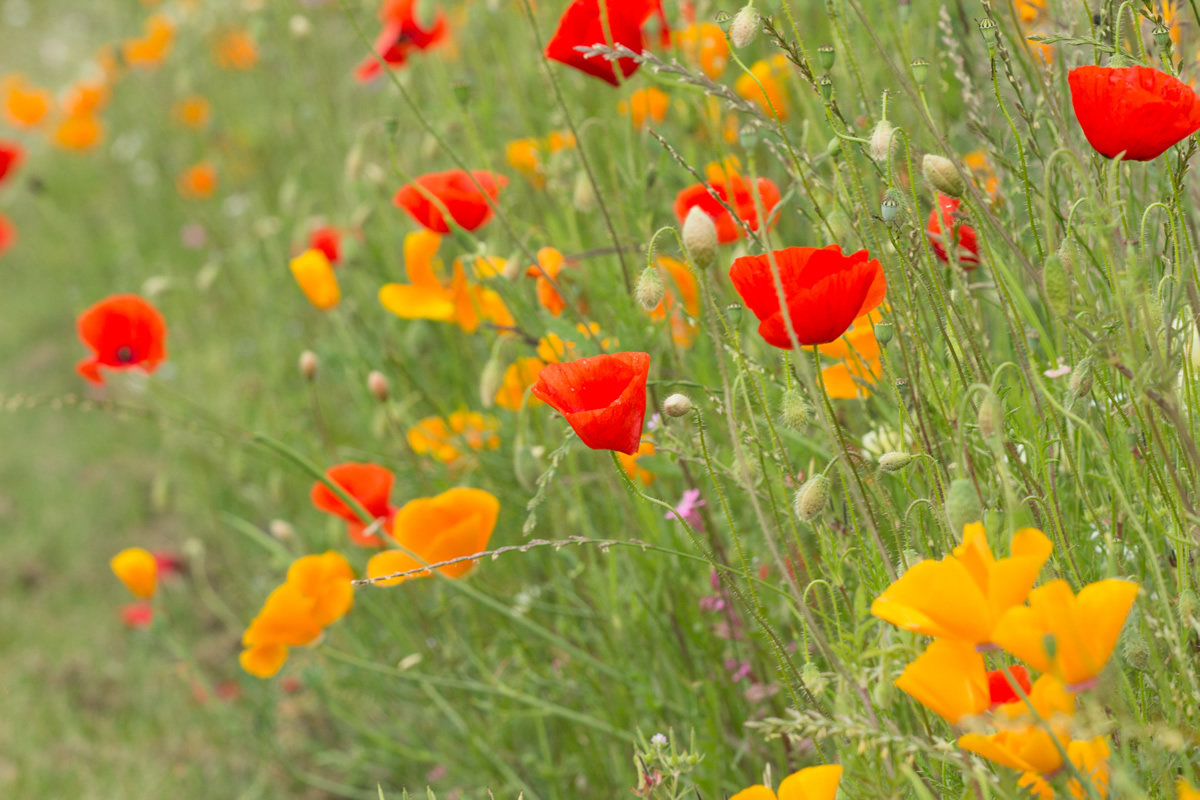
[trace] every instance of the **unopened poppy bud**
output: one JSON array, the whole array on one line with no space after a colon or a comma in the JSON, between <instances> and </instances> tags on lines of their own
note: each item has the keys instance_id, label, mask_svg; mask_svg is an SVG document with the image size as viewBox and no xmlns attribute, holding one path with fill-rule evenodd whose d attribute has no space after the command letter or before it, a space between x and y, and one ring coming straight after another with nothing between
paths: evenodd
<instances>
[{"instance_id":1,"label":"unopened poppy bud","mask_svg":"<svg viewBox=\"0 0 1200 800\"><path fill-rule=\"evenodd\" d=\"M998 398L990 390L980 404L977 421L980 432L985 440L992 440L1003 427L1003 408Z\"/></svg>"},{"instance_id":2,"label":"unopened poppy bud","mask_svg":"<svg viewBox=\"0 0 1200 800\"><path fill-rule=\"evenodd\" d=\"M824 100L828 102L832 99L833 93L833 82L829 73L824 73L818 80L819 89Z\"/></svg>"},{"instance_id":3,"label":"unopened poppy bud","mask_svg":"<svg viewBox=\"0 0 1200 800\"><path fill-rule=\"evenodd\" d=\"M885 472L892 473L901 471L907 467L912 461L912 456L903 452L894 451L886 453L879 457L878 462L879 468Z\"/></svg>"},{"instance_id":4,"label":"unopened poppy bud","mask_svg":"<svg viewBox=\"0 0 1200 800\"><path fill-rule=\"evenodd\" d=\"M884 222L889 224L893 222L897 219L902 203L902 195L898 189L893 188L886 191L881 202L881 216Z\"/></svg>"},{"instance_id":5,"label":"unopened poppy bud","mask_svg":"<svg viewBox=\"0 0 1200 800\"><path fill-rule=\"evenodd\" d=\"M822 680L820 669L812 662L807 662L801 670L801 679L804 685L811 690L817 684Z\"/></svg>"},{"instance_id":6,"label":"unopened poppy bud","mask_svg":"<svg viewBox=\"0 0 1200 800\"><path fill-rule=\"evenodd\" d=\"M317 355L311 350L306 350L301 353L298 362L298 367L303 377L307 380L311 381L315 379L319 365L319 360Z\"/></svg>"},{"instance_id":7,"label":"unopened poppy bud","mask_svg":"<svg viewBox=\"0 0 1200 800\"><path fill-rule=\"evenodd\" d=\"M663 299L665 292L664 286L657 267L650 266L644 269L637 282L634 293L636 301L647 311L652 311Z\"/></svg>"},{"instance_id":8,"label":"unopened poppy bud","mask_svg":"<svg viewBox=\"0 0 1200 800\"><path fill-rule=\"evenodd\" d=\"M802 485L796 492L793 505L794 511L799 519L806 522L810 522L816 518L827 504L830 492L830 481L824 474L817 474Z\"/></svg>"},{"instance_id":9,"label":"unopened poppy bud","mask_svg":"<svg viewBox=\"0 0 1200 800\"><path fill-rule=\"evenodd\" d=\"M367 385L369 390L379 402L383 402L387 400L389 393L389 384L385 376L380 371L373 371L368 374Z\"/></svg>"},{"instance_id":10,"label":"unopened poppy bud","mask_svg":"<svg viewBox=\"0 0 1200 800\"><path fill-rule=\"evenodd\" d=\"M998 38L998 27L994 19L987 17L980 21L979 28L985 40L989 47L993 47L997 44Z\"/></svg>"},{"instance_id":11,"label":"unopened poppy bud","mask_svg":"<svg viewBox=\"0 0 1200 800\"><path fill-rule=\"evenodd\" d=\"M892 323L883 321L874 324L874 333L877 343L882 346L886 346L892 340L894 332L894 327Z\"/></svg>"},{"instance_id":12,"label":"unopened poppy bud","mask_svg":"<svg viewBox=\"0 0 1200 800\"><path fill-rule=\"evenodd\" d=\"M1169 52L1172 44L1169 29L1160 22L1154 29L1152 33L1155 41L1161 51L1165 52Z\"/></svg>"},{"instance_id":13,"label":"unopened poppy bud","mask_svg":"<svg viewBox=\"0 0 1200 800\"><path fill-rule=\"evenodd\" d=\"M833 210L826 219L832 236L833 241L843 242L849 239L853 235L853 231L849 219L845 213L839 210Z\"/></svg>"},{"instance_id":14,"label":"unopened poppy bud","mask_svg":"<svg viewBox=\"0 0 1200 800\"><path fill-rule=\"evenodd\" d=\"M308 18L300 14L296 14L291 17L289 21L289 29L292 36L298 39L306 38L311 33L312 27L311 23Z\"/></svg>"},{"instance_id":15,"label":"unopened poppy bud","mask_svg":"<svg viewBox=\"0 0 1200 800\"><path fill-rule=\"evenodd\" d=\"M964 526L981 521L983 516L983 510L978 495L972 482L964 478L959 478L952 481L946 495L945 508L947 519L951 532L957 537L961 537Z\"/></svg>"},{"instance_id":16,"label":"unopened poppy bud","mask_svg":"<svg viewBox=\"0 0 1200 800\"><path fill-rule=\"evenodd\" d=\"M596 209L596 195L591 181L583 171L577 174L573 190L572 201L576 210L582 213L590 213Z\"/></svg>"},{"instance_id":17,"label":"unopened poppy bud","mask_svg":"<svg viewBox=\"0 0 1200 800\"><path fill-rule=\"evenodd\" d=\"M731 41L736 48L743 48L750 44L758 34L760 25L758 14L751 4L741 9L733 19L729 31Z\"/></svg>"},{"instance_id":18,"label":"unopened poppy bud","mask_svg":"<svg viewBox=\"0 0 1200 800\"><path fill-rule=\"evenodd\" d=\"M928 75L929 62L923 58L917 58L912 61L910 65L911 73L914 80L918 85L924 85L927 79Z\"/></svg>"},{"instance_id":19,"label":"unopened poppy bud","mask_svg":"<svg viewBox=\"0 0 1200 800\"><path fill-rule=\"evenodd\" d=\"M889 159L895 149L895 143L892 135L895 129L888 120L884 119L877 123L869 139L870 151L873 159L877 161L885 161Z\"/></svg>"},{"instance_id":20,"label":"unopened poppy bud","mask_svg":"<svg viewBox=\"0 0 1200 800\"><path fill-rule=\"evenodd\" d=\"M827 72L832 69L835 61L836 51L834 47L830 44L826 43L818 46L818 60L822 70Z\"/></svg>"},{"instance_id":21,"label":"unopened poppy bud","mask_svg":"<svg viewBox=\"0 0 1200 800\"><path fill-rule=\"evenodd\" d=\"M471 98L472 88L470 83L466 81L458 81L452 84L452 91L456 101L461 108L465 109L469 105Z\"/></svg>"},{"instance_id":22,"label":"unopened poppy bud","mask_svg":"<svg viewBox=\"0 0 1200 800\"><path fill-rule=\"evenodd\" d=\"M1149 663L1150 653L1147 643L1141 633L1138 625L1130 624L1125 627L1125 632L1122 638L1122 652L1125 662L1139 671L1147 671Z\"/></svg>"},{"instance_id":23,"label":"unopened poppy bud","mask_svg":"<svg viewBox=\"0 0 1200 800\"><path fill-rule=\"evenodd\" d=\"M1069 387L1072 402L1089 394L1093 384L1093 369L1094 361L1090 355L1083 359L1072 369Z\"/></svg>"},{"instance_id":24,"label":"unopened poppy bud","mask_svg":"<svg viewBox=\"0 0 1200 800\"><path fill-rule=\"evenodd\" d=\"M506 368L504 362L494 354L486 363L480 377L479 387L481 404L486 408L491 408L494 404L495 399L503 385Z\"/></svg>"},{"instance_id":25,"label":"unopened poppy bud","mask_svg":"<svg viewBox=\"0 0 1200 800\"><path fill-rule=\"evenodd\" d=\"M924 177L936 190L947 196L956 198L961 197L965 189L965 184L960 173L952 161L942 156L931 154L926 154L923 159L922 166Z\"/></svg>"},{"instance_id":26,"label":"unopened poppy bud","mask_svg":"<svg viewBox=\"0 0 1200 800\"><path fill-rule=\"evenodd\" d=\"M294 536L294 530L288 522L278 519L269 522L268 528L270 535L280 541L290 541Z\"/></svg>"},{"instance_id":27,"label":"unopened poppy bud","mask_svg":"<svg viewBox=\"0 0 1200 800\"><path fill-rule=\"evenodd\" d=\"M835 137L829 141L826 150L826 155L831 158L837 158L841 152L842 146L840 138Z\"/></svg>"},{"instance_id":28,"label":"unopened poppy bud","mask_svg":"<svg viewBox=\"0 0 1200 800\"><path fill-rule=\"evenodd\" d=\"M1075 243L1070 239L1064 239L1057 252L1057 254L1069 276L1075 274L1078 261L1078 255Z\"/></svg>"},{"instance_id":29,"label":"unopened poppy bud","mask_svg":"<svg viewBox=\"0 0 1200 800\"><path fill-rule=\"evenodd\" d=\"M810 417L808 404L797 390L791 389L784 393L781 404L781 418L784 425L794 430L802 430L807 427Z\"/></svg>"},{"instance_id":30,"label":"unopened poppy bud","mask_svg":"<svg viewBox=\"0 0 1200 800\"><path fill-rule=\"evenodd\" d=\"M1071 292L1070 279L1059 255L1051 253L1047 258L1043 267L1042 279L1049 310L1057 317L1065 317L1070 307Z\"/></svg>"},{"instance_id":31,"label":"unopened poppy bud","mask_svg":"<svg viewBox=\"0 0 1200 800\"><path fill-rule=\"evenodd\" d=\"M700 208L694 206L689 210L682 227L682 239L687 256L698 269L704 270L713 264L716 258L718 247L718 234L712 218Z\"/></svg>"},{"instance_id":32,"label":"unopened poppy bud","mask_svg":"<svg viewBox=\"0 0 1200 800\"><path fill-rule=\"evenodd\" d=\"M670 417L677 418L685 416L692 410L693 406L691 401L687 396L680 393L670 395L664 402L663 407L664 413Z\"/></svg>"}]
</instances>

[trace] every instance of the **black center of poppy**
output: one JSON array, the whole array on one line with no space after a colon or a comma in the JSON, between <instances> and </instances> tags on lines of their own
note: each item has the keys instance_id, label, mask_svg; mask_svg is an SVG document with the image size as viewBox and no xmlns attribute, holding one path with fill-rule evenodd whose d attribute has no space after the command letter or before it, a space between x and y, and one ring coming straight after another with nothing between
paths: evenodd
<instances>
[{"instance_id":1,"label":"black center of poppy","mask_svg":"<svg viewBox=\"0 0 1200 800\"><path fill-rule=\"evenodd\" d=\"M116 353L116 357L119 363L125 364L132 363L134 356L133 349L128 346L121 346Z\"/></svg>"}]
</instances>

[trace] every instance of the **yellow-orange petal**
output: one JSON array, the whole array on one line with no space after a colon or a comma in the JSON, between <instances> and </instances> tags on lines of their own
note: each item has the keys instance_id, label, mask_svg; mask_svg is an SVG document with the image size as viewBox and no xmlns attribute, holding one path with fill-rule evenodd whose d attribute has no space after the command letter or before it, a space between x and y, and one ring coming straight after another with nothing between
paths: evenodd
<instances>
[{"instance_id":1,"label":"yellow-orange petal","mask_svg":"<svg viewBox=\"0 0 1200 800\"><path fill-rule=\"evenodd\" d=\"M296 281L312 305L320 310L328 310L336 306L340 300L340 289L333 268L326 255L319 249L310 249L290 261L290 269Z\"/></svg>"},{"instance_id":2,"label":"yellow-orange petal","mask_svg":"<svg viewBox=\"0 0 1200 800\"><path fill-rule=\"evenodd\" d=\"M787 777L781 782L778 792L778 800L835 800L843 770L842 765L822 765L801 770Z\"/></svg>"},{"instance_id":3,"label":"yellow-orange petal","mask_svg":"<svg viewBox=\"0 0 1200 800\"><path fill-rule=\"evenodd\" d=\"M729 800L777 800L776 793L767 787L760 785L755 785L739 792L732 796Z\"/></svg>"},{"instance_id":4,"label":"yellow-orange petal","mask_svg":"<svg viewBox=\"0 0 1200 800\"><path fill-rule=\"evenodd\" d=\"M154 556L144 549L135 547L123 550L111 559L110 566L115 574L132 594L140 598L149 598L155 593L157 580L157 562Z\"/></svg>"},{"instance_id":5,"label":"yellow-orange petal","mask_svg":"<svg viewBox=\"0 0 1200 800\"><path fill-rule=\"evenodd\" d=\"M897 687L952 724L957 724L964 716L984 713L990 706L990 695L984 659L972 643L940 639L931 643L922 655L910 664L895 683Z\"/></svg>"},{"instance_id":6,"label":"yellow-orange petal","mask_svg":"<svg viewBox=\"0 0 1200 800\"><path fill-rule=\"evenodd\" d=\"M405 269L410 283L415 286L443 289L443 285L438 278L434 269L435 258L441 242L441 236L434 232L423 229L406 234L404 242Z\"/></svg>"},{"instance_id":7,"label":"yellow-orange petal","mask_svg":"<svg viewBox=\"0 0 1200 800\"><path fill-rule=\"evenodd\" d=\"M422 564L406 553L399 550L385 550L371 557L367 566L367 577L374 579L386 575L415 570L421 568ZM395 578L377 582L381 586L392 586L400 584L409 578L427 576L428 570L405 578Z\"/></svg>"},{"instance_id":8,"label":"yellow-orange petal","mask_svg":"<svg viewBox=\"0 0 1200 800\"><path fill-rule=\"evenodd\" d=\"M286 645L268 644L256 646L243 650L239 657L239 661L242 667L247 673L262 679L267 679L277 674L288 658L289 649Z\"/></svg>"}]
</instances>

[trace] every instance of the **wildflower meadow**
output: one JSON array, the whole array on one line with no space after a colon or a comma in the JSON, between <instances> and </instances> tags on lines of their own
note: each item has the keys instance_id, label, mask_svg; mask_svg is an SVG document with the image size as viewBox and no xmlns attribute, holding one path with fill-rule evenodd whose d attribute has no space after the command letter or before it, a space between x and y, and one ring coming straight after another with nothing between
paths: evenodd
<instances>
[{"instance_id":1,"label":"wildflower meadow","mask_svg":"<svg viewBox=\"0 0 1200 800\"><path fill-rule=\"evenodd\" d=\"M455 798L718 800L1200 799L1200 189L1190 168L1200 146L1200 8L1194 0L758 0L741 7L685 0L0 0L0 685L0 798L120 799Z\"/></svg>"}]
</instances>

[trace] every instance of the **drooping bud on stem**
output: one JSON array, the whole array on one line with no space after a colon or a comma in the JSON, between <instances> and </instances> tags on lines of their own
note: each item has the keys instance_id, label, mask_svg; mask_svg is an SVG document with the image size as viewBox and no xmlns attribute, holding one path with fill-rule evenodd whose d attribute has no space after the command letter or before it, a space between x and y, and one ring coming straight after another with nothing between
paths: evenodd
<instances>
[{"instance_id":1,"label":"drooping bud on stem","mask_svg":"<svg viewBox=\"0 0 1200 800\"><path fill-rule=\"evenodd\" d=\"M301 353L298 362L298 366L302 375L306 380L311 381L315 379L319 366L319 360L317 355L311 350L306 350Z\"/></svg>"},{"instance_id":2,"label":"drooping bud on stem","mask_svg":"<svg viewBox=\"0 0 1200 800\"><path fill-rule=\"evenodd\" d=\"M685 416L692 410L693 406L691 400L685 395L678 392L667 397L663 404L663 412L669 417L677 418Z\"/></svg>"},{"instance_id":3,"label":"drooping bud on stem","mask_svg":"<svg viewBox=\"0 0 1200 800\"><path fill-rule=\"evenodd\" d=\"M894 451L886 453L879 457L878 462L879 467L882 471L890 473L898 472L906 468L912 462L912 456L903 452Z\"/></svg>"},{"instance_id":4,"label":"drooping bud on stem","mask_svg":"<svg viewBox=\"0 0 1200 800\"><path fill-rule=\"evenodd\" d=\"M750 5L745 5L732 20L729 32L731 41L735 47L740 49L745 47L751 43L757 35L760 27L758 12Z\"/></svg>"},{"instance_id":5,"label":"drooping bud on stem","mask_svg":"<svg viewBox=\"0 0 1200 800\"><path fill-rule=\"evenodd\" d=\"M704 270L713 264L716 258L718 246L718 234L712 218L699 207L692 207L685 218L682 228L682 239L687 256L698 269Z\"/></svg>"},{"instance_id":6,"label":"drooping bud on stem","mask_svg":"<svg viewBox=\"0 0 1200 800\"><path fill-rule=\"evenodd\" d=\"M817 474L804 483L796 492L793 505L795 513L801 521L810 522L816 518L827 504L830 492L830 481L824 474Z\"/></svg>"},{"instance_id":7,"label":"drooping bud on stem","mask_svg":"<svg viewBox=\"0 0 1200 800\"><path fill-rule=\"evenodd\" d=\"M389 394L389 383L385 376L379 371L373 371L369 373L367 380L367 386L372 395L380 402L385 402Z\"/></svg>"},{"instance_id":8,"label":"drooping bud on stem","mask_svg":"<svg viewBox=\"0 0 1200 800\"><path fill-rule=\"evenodd\" d=\"M962 532L965 525L980 522L983 516L983 509L974 485L969 479L959 478L952 481L946 495L945 504L946 517L951 531L955 536L961 538Z\"/></svg>"},{"instance_id":9,"label":"drooping bud on stem","mask_svg":"<svg viewBox=\"0 0 1200 800\"><path fill-rule=\"evenodd\" d=\"M877 161L885 161L889 159L894 151L895 145L892 134L895 129L888 120L882 119L876 125L869 139L872 158Z\"/></svg>"},{"instance_id":10,"label":"drooping bud on stem","mask_svg":"<svg viewBox=\"0 0 1200 800\"><path fill-rule=\"evenodd\" d=\"M1069 385L1070 399L1072 404L1079 399L1089 394L1093 384L1093 370L1094 360L1090 355L1083 359L1073 368Z\"/></svg>"},{"instance_id":11,"label":"drooping bud on stem","mask_svg":"<svg viewBox=\"0 0 1200 800\"><path fill-rule=\"evenodd\" d=\"M1056 254L1052 253L1047 258L1043 267L1042 279L1049 310L1056 316L1061 318L1066 316L1070 308L1071 289L1070 280L1061 258Z\"/></svg>"},{"instance_id":12,"label":"drooping bud on stem","mask_svg":"<svg viewBox=\"0 0 1200 800\"><path fill-rule=\"evenodd\" d=\"M922 166L924 177L936 190L947 196L956 198L961 197L965 190L965 186L962 176L952 161L942 156L931 154L926 154L923 159Z\"/></svg>"},{"instance_id":13,"label":"drooping bud on stem","mask_svg":"<svg viewBox=\"0 0 1200 800\"><path fill-rule=\"evenodd\" d=\"M288 541L294 538L294 528L287 522L280 519L274 519L269 522L268 529L271 536L280 541Z\"/></svg>"},{"instance_id":14,"label":"drooping bud on stem","mask_svg":"<svg viewBox=\"0 0 1200 800\"><path fill-rule=\"evenodd\" d=\"M593 185L586 173L581 171L577 174L573 188L572 201L576 210L582 213L590 213L596 209L596 197Z\"/></svg>"},{"instance_id":15,"label":"drooping bud on stem","mask_svg":"<svg viewBox=\"0 0 1200 800\"><path fill-rule=\"evenodd\" d=\"M637 301L645 310L650 311L657 307L664 297L665 289L657 267L648 266L641 274L636 284L634 294Z\"/></svg>"},{"instance_id":16,"label":"drooping bud on stem","mask_svg":"<svg viewBox=\"0 0 1200 800\"><path fill-rule=\"evenodd\" d=\"M807 427L810 417L808 404L797 390L791 389L784 393L781 404L781 418L784 425L794 430L800 431Z\"/></svg>"},{"instance_id":17,"label":"drooping bud on stem","mask_svg":"<svg viewBox=\"0 0 1200 800\"><path fill-rule=\"evenodd\" d=\"M980 432L985 440L991 442L1003 429L1004 414L1002 405L998 397L989 390L980 405L977 420Z\"/></svg>"}]
</instances>

